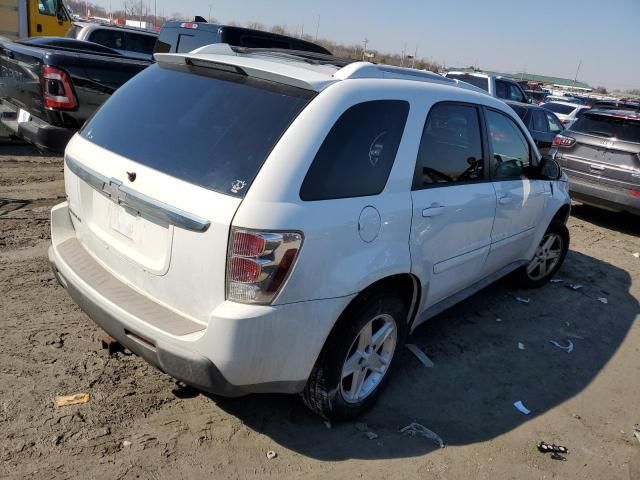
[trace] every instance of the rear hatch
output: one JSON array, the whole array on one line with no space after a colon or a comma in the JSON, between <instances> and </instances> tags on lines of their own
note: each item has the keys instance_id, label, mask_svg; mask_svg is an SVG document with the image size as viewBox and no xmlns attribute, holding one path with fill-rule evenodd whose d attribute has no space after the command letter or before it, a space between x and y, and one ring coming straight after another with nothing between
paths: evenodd
<instances>
[{"instance_id":1,"label":"rear hatch","mask_svg":"<svg viewBox=\"0 0 640 480\"><path fill-rule=\"evenodd\" d=\"M563 135L569 136L577 140L572 147L559 149L557 158L569 173L586 181L604 184L621 188L637 188L640 183L640 115L634 113L611 111L589 111L577 120L568 131L563 132Z\"/></svg>"},{"instance_id":2,"label":"rear hatch","mask_svg":"<svg viewBox=\"0 0 640 480\"><path fill-rule=\"evenodd\" d=\"M254 79L241 74L212 68L157 63L140 73L116 92L70 143L65 153L65 184L77 236L89 252L111 272L133 288L193 319L206 322L212 310L225 299L225 268L229 230L234 214L264 161L279 138L313 95L308 91Z\"/></svg>"}]
</instances>

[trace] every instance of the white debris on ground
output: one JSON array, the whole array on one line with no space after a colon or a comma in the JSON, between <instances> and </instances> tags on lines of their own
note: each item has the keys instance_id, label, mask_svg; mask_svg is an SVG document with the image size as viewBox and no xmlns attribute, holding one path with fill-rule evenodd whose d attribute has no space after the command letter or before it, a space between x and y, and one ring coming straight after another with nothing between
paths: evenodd
<instances>
[{"instance_id":1,"label":"white debris on ground","mask_svg":"<svg viewBox=\"0 0 640 480\"><path fill-rule=\"evenodd\" d=\"M513 403L514 407L522 413L526 415L529 415L531 412L532 411L525 407L522 401L517 401Z\"/></svg>"},{"instance_id":2,"label":"white debris on ground","mask_svg":"<svg viewBox=\"0 0 640 480\"><path fill-rule=\"evenodd\" d=\"M406 433L412 436L420 435L433 441L437 445L441 448L445 448L445 443L439 435L420 424L413 421L412 423L400 429L400 433Z\"/></svg>"},{"instance_id":3,"label":"white debris on ground","mask_svg":"<svg viewBox=\"0 0 640 480\"><path fill-rule=\"evenodd\" d=\"M420 361L425 367L432 368L434 367L434 363L417 345L413 344L406 344L405 347L413 353Z\"/></svg>"}]
</instances>

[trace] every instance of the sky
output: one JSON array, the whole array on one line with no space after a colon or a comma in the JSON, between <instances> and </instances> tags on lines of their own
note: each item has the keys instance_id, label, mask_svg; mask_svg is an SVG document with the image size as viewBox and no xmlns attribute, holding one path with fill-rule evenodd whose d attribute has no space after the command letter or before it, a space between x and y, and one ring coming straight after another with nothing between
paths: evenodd
<instances>
[{"instance_id":1,"label":"sky","mask_svg":"<svg viewBox=\"0 0 640 480\"><path fill-rule=\"evenodd\" d=\"M573 78L581 60L578 80L610 89L640 88L640 0L392 0L322 0L156 0L158 12L208 16L209 12L222 23L235 21L244 25L250 21L258 21L269 27L278 24L287 26L289 30L315 35L317 27L319 37L346 44L361 44L368 38L368 48L391 53L401 53L405 47L411 55L417 47L418 56L451 66L478 66L485 69L508 72L523 71L536 74ZM107 8L110 0L93 0ZM111 0L113 9L120 0ZM154 0L144 0L150 3L152 12Z\"/></svg>"}]
</instances>

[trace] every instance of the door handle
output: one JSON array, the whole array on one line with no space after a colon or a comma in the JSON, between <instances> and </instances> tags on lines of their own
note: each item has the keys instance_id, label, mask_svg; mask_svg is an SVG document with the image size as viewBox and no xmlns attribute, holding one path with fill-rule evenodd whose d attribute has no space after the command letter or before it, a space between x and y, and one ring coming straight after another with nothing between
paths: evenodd
<instances>
[{"instance_id":1,"label":"door handle","mask_svg":"<svg viewBox=\"0 0 640 480\"><path fill-rule=\"evenodd\" d=\"M440 205L436 205L428 208L424 208L422 211L422 216L425 217L433 217L438 216L444 214L445 210L445 207Z\"/></svg>"},{"instance_id":2,"label":"door handle","mask_svg":"<svg viewBox=\"0 0 640 480\"><path fill-rule=\"evenodd\" d=\"M513 199L513 197L509 195L505 195L500 197L499 198L499 204L503 205L507 205L511 203Z\"/></svg>"}]
</instances>

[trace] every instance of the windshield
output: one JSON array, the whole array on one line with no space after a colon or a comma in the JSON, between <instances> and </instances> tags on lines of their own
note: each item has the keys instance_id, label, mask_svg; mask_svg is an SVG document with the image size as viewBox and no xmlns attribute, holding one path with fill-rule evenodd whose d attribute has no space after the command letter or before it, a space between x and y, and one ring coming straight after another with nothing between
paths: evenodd
<instances>
[{"instance_id":1,"label":"windshield","mask_svg":"<svg viewBox=\"0 0 640 480\"><path fill-rule=\"evenodd\" d=\"M568 115L572 112L578 107L574 106L566 105L550 102L540 105L545 109L551 111L555 113L564 115Z\"/></svg>"},{"instance_id":2,"label":"windshield","mask_svg":"<svg viewBox=\"0 0 640 480\"><path fill-rule=\"evenodd\" d=\"M600 136L609 138L614 137L619 140L636 143L640 143L640 117L636 119L631 119L620 116L601 115L594 112L585 114L572 125L571 130L592 135Z\"/></svg>"},{"instance_id":3,"label":"windshield","mask_svg":"<svg viewBox=\"0 0 640 480\"><path fill-rule=\"evenodd\" d=\"M243 197L264 161L277 141L314 94L306 90L248 78L242 75L206 68L156 64L149 67L118 89L81 131L81 135L89 141L132 160L173 176L206 188L238 197Z\"/></svg>"},{"instance_id":4,"label":"windshield","mask_svg":"<svg viewBox=\"0 0 640 480\"><path fill-rule=\"evenodd\" d=\"M484 77L476 76L468 74L456 74L448 73L445 77L455 79L471 84L484 90L489 92L488 78Z\"/></svg>"}]
</instances>

